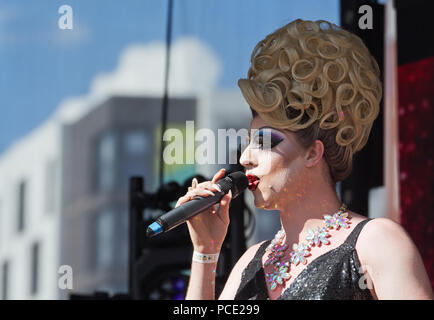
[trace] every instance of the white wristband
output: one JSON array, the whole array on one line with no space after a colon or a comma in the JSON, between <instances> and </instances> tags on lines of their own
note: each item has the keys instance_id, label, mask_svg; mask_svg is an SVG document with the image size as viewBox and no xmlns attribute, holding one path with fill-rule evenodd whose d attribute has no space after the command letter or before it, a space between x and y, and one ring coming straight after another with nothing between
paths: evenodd
<instances>
[{"instance_id":1,"label":"white wristband","mask_svg":"<svg viewBox=\"0 0 434 320\"><path fill-rule=\"evenodd\" d=\"M194 251L192 260L201 263L214 263L218 261L219 253L213 254L205 254Z\"/></svg>"}]
</instances>

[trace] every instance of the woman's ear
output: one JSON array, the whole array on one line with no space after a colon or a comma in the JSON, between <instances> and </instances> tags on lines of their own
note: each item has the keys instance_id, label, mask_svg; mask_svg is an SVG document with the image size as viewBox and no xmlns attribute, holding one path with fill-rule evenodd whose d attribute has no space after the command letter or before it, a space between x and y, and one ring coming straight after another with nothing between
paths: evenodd
<instances>
[{"instance_id":1,"label":"woman's ear","mask_svg":"<svg viewBox=\"0 0 434 320\"><path fill-rule=\"evenodd\" d=\"M310 168L315 166L319 163L323 156L324 151L324 147L323 143L319 140L316 140L308 149L306 153L305 160L305 166Z\"/></svg>"}]
</instances>

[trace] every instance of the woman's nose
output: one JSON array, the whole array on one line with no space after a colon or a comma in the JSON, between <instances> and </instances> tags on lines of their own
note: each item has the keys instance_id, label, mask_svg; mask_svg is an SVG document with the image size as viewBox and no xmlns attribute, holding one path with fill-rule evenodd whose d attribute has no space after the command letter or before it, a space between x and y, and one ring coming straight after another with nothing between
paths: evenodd
<instances>
[{"instance_id":1,"label":"woman's nose","mask_svg":"<svg viewBox=\"0 0 434 320\"><path fill-rule=\"evenodd\" d=\"M242 166L246 168L250 168L256 166L256 161L254 157L254 153L250 147L251 146L247 146L242 153L239 161Z\"/></svg>"}]
</instances>

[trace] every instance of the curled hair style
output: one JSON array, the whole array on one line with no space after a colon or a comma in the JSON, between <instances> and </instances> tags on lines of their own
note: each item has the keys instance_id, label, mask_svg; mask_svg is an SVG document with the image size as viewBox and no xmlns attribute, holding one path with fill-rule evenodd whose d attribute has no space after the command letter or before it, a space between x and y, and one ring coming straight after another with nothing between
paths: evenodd
<instances>
[{"instance_id":1,"label":"curled hair style","mask_svg":"<svg viewBox=\"0 0 434 320\"><path fill-rule=\"evenodd\" d=\"M256 45L251 56L251 64L246 79L239 79L238 84L244 97L250 106L253 116L257 115L274 127L294 132L303 146L307 148L318 139L324 143L324 157L328 164L333 182L344 180L351 172L353 154L362 149L367 142L372 125L379 112L379 106L382 96L382 85L380 79L380 70L377 63L359 37L325 20L309 21L297 19L271 33Z\"/></svg>"}]
</instances>

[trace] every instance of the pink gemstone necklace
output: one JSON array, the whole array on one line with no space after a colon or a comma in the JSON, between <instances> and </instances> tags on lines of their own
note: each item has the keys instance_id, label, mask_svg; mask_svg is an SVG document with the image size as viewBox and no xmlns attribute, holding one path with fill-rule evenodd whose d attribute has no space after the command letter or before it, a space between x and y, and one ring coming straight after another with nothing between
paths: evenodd
<instances>
[{"instance_id":1,"label":"pink gemstone necklace","mask_svg":"<svg viewBox=\"0 0 434 320\"><path fill-rule=\"evenodd\" d=\"M265 275L270 286L270 290L275 290L278 285L284 285L286 280L290 280L291 276L289 273L290 265L293 264L297 266L300 263L307 264L307 260L306 257L310 255L310 249L314 246L318 247L324 244L330 244L329 240L326 238L330 236L328 230L333 229L338 230L340 227L349 228L348 222L349 222L348 214L346 205L343 203L338 212L337 212L332 215L323 215L325 226L321 228L317 226L315 230L310 229L306 230L308 234L305 238L308 244L302 243L294 243L292 247L293 250L290 254L290 261L280 261L288 247L286 243L282 243L285 235L283 229L279 230L270 244L265 250L269 252L268 257L263 266L273 265L273 271Z\"/></svg>"}]
</instances>

